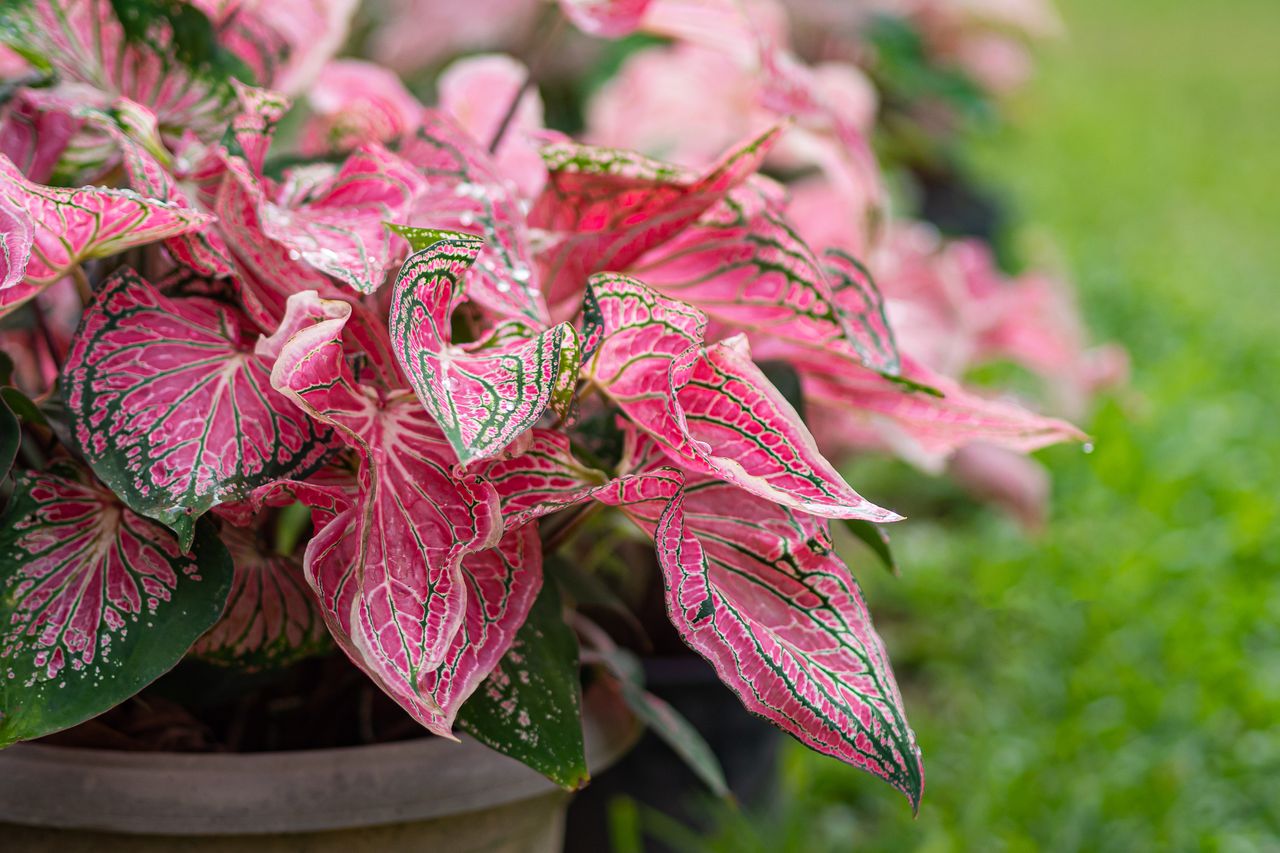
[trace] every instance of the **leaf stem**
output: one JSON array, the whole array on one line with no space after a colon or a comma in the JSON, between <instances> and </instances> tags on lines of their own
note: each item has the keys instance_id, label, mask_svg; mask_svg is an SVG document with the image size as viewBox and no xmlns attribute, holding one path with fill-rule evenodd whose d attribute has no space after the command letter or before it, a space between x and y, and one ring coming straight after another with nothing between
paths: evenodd
<instances>
[{"instance_id":1,"label":"leaf stem","mask_svg":"<svg viewBox=\"0 0 1280 853\"><path fill-rule=\"evenodd\" d=\"M78 263L71 268L71 273L76 289L81 301L82 306L86 306L91 302L93 294L92 288L82 267Z\"/></svg>"},{"instance_id":2,"label":"leaf stem","mask_svg":"<svg viewBox=\"0 0 1280 853\"><path fill-rule=\"evenodd\" d=\"M52 361L60 375L62 370L62 360L52 333L49 327L38 298L31 301L31 305L35 320L35 324Z\"/></svg>"},{"instance_id":3,"label":"leaf stem","mask_svg":"<svg viewBox=\"0 0 1280 853\"><path fill-rule=\"evenodd\" d=\"M556 40L563 26L564 18L552 6L548 11L552 17L550 25L544 24L540 29L546 32L536 45L530 59L525 79L512 98L488 146L489 153L495 155L519 109L520 103L525 95L535 84L540 70L550 52L549 48Z\"/></svg>"}]
</instances>

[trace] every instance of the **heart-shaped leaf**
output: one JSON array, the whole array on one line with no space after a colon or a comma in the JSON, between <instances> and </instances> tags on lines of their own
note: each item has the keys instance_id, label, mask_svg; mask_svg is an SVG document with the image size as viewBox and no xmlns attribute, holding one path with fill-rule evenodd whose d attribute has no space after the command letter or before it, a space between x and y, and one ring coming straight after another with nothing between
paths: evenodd
<instances>
[{"instance_id":1,"label":"heart-shaped leaf","mask_svg":"<svg viewBox=\"0 0 1280 853\"><path fill-rule=\"evenodd\" d=\"M893 451L926 470L937 471L956 449L980 441L1024 454L1059 442L1083 440L1084 434L1068 422L1039 415L1012 401L982 396L904 356L902 378L936 391L929 393L911 389L865 369L838 365L816 353L796 351L791 359L801 374L805 397L817 408L834 412L855 446L877 445Z\"/></svg>"},{"instance_id":2,"label":"heart-shaped leaf","mask_svg":"<svg viewBox=\"0 0 1280 853\"><path fill-rule=\"evenodd\" d=\"M271 361L252 352L258 334L238 311L222 303L200 298L168 299L130 270L122 270L107 280L86 309L64 369L63 384L76 442L98 475L134 510L171 526L186 548L193 539L196 519L215 504L246 497L252 489L277 479L303 476L320 466L328 449L327 433L270 386Z\"/></svg>"},{"instance_id":3,"label":"heart-shaped leaf","mask_svg":"<svg viewBox=\"0 0 1280 853\"><path fill-rule=\"evenodd\" d=\"M123 506L108 489L87 480L46 473L22 476L0 527L0 746L67 728L114 706L172 667L222 612L231 583L233 565L209 523L200 523L191 551L185 554L169 531Z\"/></svg>"},{"instance_id":4,"label":"heart-shaped leaf","mask_svg":"<svg viewBox=\"0 0 1280 853\"><path fill-rule=\"evenodd\" d=\"M579 373L579 347L577 331L566 322L536 335L517 321L503 324L483 339L471 345L456 346L451 343L452 313L467 292L463 281L484 247L480 240L463 234L446 235L409 258L401 269L392 298L390 333L397 357L423 405L438 422L463 465L495 455L532 427L549 407L565 413Z\"/></svg>"},{"instance_id":5,"label":"heart-shaped leaf","mask_svg":"<svg viewBox=\"0 0 1280 853\"><path fill-rule=\"evenodd\" d=\"M327 622L346 652L390 695L433 732L447 736L457 709L508 649L541 583L540 551L535 529L526 525L503 536L495 489L479 478L454 476L456 458L442 432L408 389L385 392L357 384L345 362L340 337L351 311L347 303L319 299L313 292L292 296L288 315L275 339L263 345L279 350L272 383L320 421L333 425L364 459L357 503L334 518L309 542L304 563L307 578L320 597Z\"/></svg>"},{"instance_id":6,"label":"heart-shaped leaf","mask_svg":"<svg viewBox=\"0 0 1280 853\"><path fill-rule=\"evenodd\" d=\"M220 46L212 23L196 5L162 0L10 0L0 7L0 37L19 52L58 72L63 80L93 87L111 99L121 95L148 106L167 129L209 131L219 129L235 100L228 78L246 73L242 64Z\"/></svg>"}]
</instances>

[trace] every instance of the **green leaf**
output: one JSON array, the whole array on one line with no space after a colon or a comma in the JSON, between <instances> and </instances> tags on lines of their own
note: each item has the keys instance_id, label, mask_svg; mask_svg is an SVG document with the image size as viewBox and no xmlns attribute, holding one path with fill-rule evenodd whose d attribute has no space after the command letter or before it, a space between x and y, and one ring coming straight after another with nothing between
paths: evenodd
<instances>
[{"instance_id":1,"label":"green leaf","mask_svg":"<svg viewBox=\"0 0 1280 853\"><path fill-rule=\"evenodd\" d=\"M899 575L899 568L891 551L889 536L880 526L870 522L858 519L844 519L847 530L867 546L879 559L882 564L894 575Z\"/></svg>"},{"instance_id":2,"label":"green leaf","mask_svg":"<svg viewBox=\"0 0 1280 853\"><path fill-rule=\"evenodd\" d=\"M457 719L457 726L486 745L533 768L569 791L581 788L589 779L583 740L577 639L563 620L560 597L555 583L545 582L511 648L494 671L463 706Z\"/></svg>"},{"instance_id":3,"label":"green leaf","mask_svg":"<svg viewBox=\"0 0 1280 853\"><path fill-rule=\"evenodd\" d=\"M209 521L199 523L191 554L182 553L174 536L166 528L125 508L112 493L91 479L72 469L69 476L41 473L22 476L0 525L0 746L41 736L73 726L118 704L171 668L220 616L232 585L232 562Z\"/></svg>"},{"instance_id":4,"label":"green leaf","mask_svg":"<svg viewBox=\"0 0 1280 853\"><path fill-rule=\"evenodd\" d=\"M616 648L604 654L606 664L616 677L622 697L632 712L669 746L716 796L729 799L731 795L718 759L697 729L667 702L643 689L641 665L634 655L624 649Z\"/></svg>"},{"instance_id":5,"label":"green leaf","mask_svg":"<svg viewBox=\"0 0 1280 853\"><path fill-rule=\"evenodd\" d=\"M16 459L21 442L21 427L17 417L6 403L2 395L0 395L0 480L4 479L8 474Z\"/></svg>"}]
</instances>

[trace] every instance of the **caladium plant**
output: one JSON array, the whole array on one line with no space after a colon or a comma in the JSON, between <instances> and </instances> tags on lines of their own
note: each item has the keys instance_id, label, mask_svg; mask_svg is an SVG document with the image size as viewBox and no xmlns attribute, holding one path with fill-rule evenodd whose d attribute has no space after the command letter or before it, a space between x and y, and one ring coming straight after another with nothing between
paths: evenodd
<instances>
[{"instance_id":1,"label":"caladium plant","mask_svg":"<svg viewBox=\"0 0 1280 853\"><path fill-rule=\"evenodd\" d=\"M831 522L848 522L889 561L882 525L902 518L854 491L833 454L854 445L940 458L978 442L1021 453L1080 435L1071 425L971 390L900 347L872 270L843 243L806 242L783 185L760 172L767 162L846 147L820 164L837 188L870 154L814 73L781 49L772 30L717 2L561 2L562 13L590 35L611 37L647 27L693 45L706 42L708 22L733 21L719 47L766 97L752 117L765 119L713 161L695 168L530 127L542 113L505 60L452 70L439 107L425 107L382 66L346 59L326 65L351 14L351 3L200 3L141 0L4 0L0 26L34 72L11 83L0 121L15 132L0 149L0 304L6 360L0 406L0 746L72 727L134 694L188 655L223 666L270 671L335 645L429 733L472 736L572 788L585 781L580 666L593 670L722 790L714 758L670 706L643 692L613 641L572 606L576 588L554 574L554 552L587 538L620 536L608 513L652 546L672 625L747 707L806 744L884 779L919 806L924 771L892 668L853 573L834 548ZM310 107L292 107L288 94L319 75ZM279 532L302 512L302 536ZM1007 323L1001 341L1024 341ZM794 381L775 385L779 364Z\"/></svg>"}]
</instances>

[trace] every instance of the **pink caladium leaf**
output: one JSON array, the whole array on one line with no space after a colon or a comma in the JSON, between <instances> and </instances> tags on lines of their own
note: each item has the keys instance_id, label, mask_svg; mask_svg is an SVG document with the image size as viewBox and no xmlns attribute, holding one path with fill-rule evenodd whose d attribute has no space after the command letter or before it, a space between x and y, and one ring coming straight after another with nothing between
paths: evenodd
<instances>
[{"instance_id":1,"label":"pink caladium leaf","mask_svg":"<svg viewBox=\"0 0 1280 853\"><path fill-rule=\"evenodd\" d=\"M315 84L308 89L307 96L312 114L302 132L300 148L304 155L320 155L330 151L346 151L366 142L391 144L415 128L423 113L423 107L407 89L396 73L374 63L350 59L330 61L322 70Z\"/></svg>"},{"instance_id":2,"label":"pink caladium leaf","mask_svg":"<svg viewBox=\"0 0 1280 853\"><path fill-rule=\"evenodd\" d=\"M221 538L232 559L234 574L230 593L222 616L194 645L191 652L205 661L253 670L283 666L306 657L327 646L329 635L316 598L303 575L302 566L291 557L265 551L258 542L256 531L228 526L221 531Z\"/></svg>"},{"instance_id":3,"label":"pink caladium leaf","mask_svg":"<svg viewBox=\"0 0 1280 853\"><path fill-rule=\"evenodd\" d=\"M343 47L359 0L241 0L237 2L218 4L220 8L208 10L211 18L217 23L223 45L249 67L260 84L290 95L295 95L307 89L318 76L322 67Z\"/></svg>"},{"instance_id":4,"label":"pink caladium leaf","mask_svg":"<svg viewBox=\"0 0 1280 853\"><path fill-rule=\"evenodd\" d=\"M547 186L529 214L530 225L549 232L557 240L538 258L554 304L578 297L588 275L597 271L626 269L648 251L679 234L756 171L784 128L778 125L730 151L705 173L699 174L628 151L563 142L550 144L542 150L550 172Z\"/></svg>"},{"instance_id":5,"label":"pink caladium leaf","mask_svg":"<svg viewBox=\"0 0 1280 853\"><path fill-rule=\"evenodd\" d=\"M236 309L204 298L169 299L131 271L121 270L106 281L86 309L63 371L64 392L76 442L96 473L134 510L171 526L184 548L190 546L198 517L217 503L245 497L256 487L278 479L304 476L321 465L329 446L327 433L270 386L271 361L252 352L258 333Z\"/></svg>"},{"instance_id":6,"label":"pink caladium leaf","mask_svg":"<svg viewBox=\"0 0 1280 853\"><path fill-rule=\"evenodd\" d=\"M587 376L641 429L657 440L672 458L702 474L719 477L761 497L825 517L856 518L879 522L899 520L901 516L874 505L857 494L818 450L811 434L796 412L752 361L742 337L704 346L705 315L688 305L663 296L631 278L601 273L592 278L587 299L599 317L599 328L585 333L588 348L599 345L586 365Z\"/></svg>"},{"instance_id":7,"label":"pink caladium leaf","mask_svg":"<svg viewBox=\"0 0 1280 853\"><path fill-rule=\"evenodd\" d=\"M800 372L805 398L814 405L838 412L843 433L857 436L856 444L872 443L895 452L926 470L938 471L949 456L961 447L977 442L1025 453L1053 444L1084 439L1082 431L1065 421L1039 415L1012 401L988 398L907 358L903 358L903 378L934 390L932 393L906 388L869 370L840 366L816 356L796 351L790 359ZM873 438L862 439L858 432L867 431Z\"/></svg>"},{"instance_id":8,"label":"pink caladium leaf","mask_svg":"<svg viewBox=\"0 0 1280 853\"><path fill-rule=\"evenodd\" d=\"M357 384L345 362L340 336L351 314L350 305L304 293L290 298L289 314L276 337L286 340L263 342L280 353L273 371L273 384L316 418L332 425L362 456L361 488L357 503L322 528L308 545L303 569L318 595L330 628L346 651L383 689L432 730L447 735L453 711L489 670L473 673L471 667L494 666L510 641L540 581L540 558L529 550L528 532L514 532L499 544L502 531L496 491L479 477L455 477L456 457L440 429L409 389L385 392ZM504 639L492 658L481 655L491 628ZM484 597L473 601L477 585L485 585ZM496 597L490 583L507 591Z\"/></svg>"},{"instance_id":9,"label":"pink caladium leaf","mask_svg":"<svg viewBox=\"0 0 1280 853\"><path fill-rule=\"evenodd\" d=\"M82 261L114 255L129 248L191 231L204 225L210 217L195 211L171 207L164 201L144 198L133 192L92 187L69 189L40 186L27 181L10 161L0 157L0 198L12 221L24 231L29 221L31 230L31 248L25 270L25 283L0 289L0 316L11 311L66 275Z\"/></svg>"},{"instance_id":10,"label":"pink caladium leaf","mask_svg":"<svg viewBox=\"0 0 1280 853\"><path fill-rule=\"evenodd\" d=\"M730 484L693 474L673 499L623 506L623 510L654 538L667 589L667 611L685 642L711 662L722 681L737 694L745 706L811 747L872 773L902 791L917 809L923 788L923 768L883 643L875 631L857 583L833 549L827 522L744 492Z\"/></svg>"},{"instance_id":11,"label":"pink caladium leaf","mask_svg":"<svg viewBox=\"0 0 1280 853\"><path fill-rule=\"evenodd\" d=\"M408 221L409 225L451 231L478 232L487 246L477 261L468 294L471 300L499 317L522 319L542 329L550 320L533 256L525 216L513 185L504 176L490 155L450 118L435 110L424 111L420 127L395 150L425 176L427 185Z\"/></svg>"},{"instance_id":12,"label":"pink caladium leaf","mask_svg":"<svg viewBox=\"0 0 1280 853\"><path fill-rule=\"evenodd\" d=\"M12 160L29 180L47 184L53 179L68 148L81 130L84 122L75 112L80 103L45 90L19 89L4 107L0 124L0 153Z\"/></svg>"},{"instance_id":13,"label":"pink caladium leaf","mask_svg":"<svg viewBox=\"0 0 1280 853\"><path fill-rule=\"evenodd\" d=\"M783 217L780 204L765 184L753 181L729 194L692 226L638 262L631 271L649 285L700 308L712 318L727 325L808 346L885 373L899 370L898 353L884 314L883 300L857 262L845 253L832 253L820 261Z\"/></svg>"},{"instance_id":14,"label":"pink caladium leaf","mask_svg":"<svg viewBox=\"0 0 1280 853\"><path fill-rule=\"evenodd\" d=\"M0 522L0 746L67 728L102 712L130 696L173 666L221 615L231 585L232 563L209 522L201 522L192 549L185 553L168 529L129 510L107 489L78 471L23 474Z\"/></svg>"},{"instance_id":15,"label":"pink caladium leaf","mask_svg":"<svg viewBox=\"0 0 1280 853\"><path fill-rule=\"evenodd\" d=\"M141 105L121 98L98 121L119 145L123 155L123 164L130 183L134 190L149 197L165 201L179 208L190 209L195 207L175 175L173 158L160 136L154 114ZM225 277L231 274L232 268L225 243L217 229L201 228L165 240L165 246L178 262L198 274L210 277Z\"/></svg>"},{"instance_id":16,"label":"pink caladium leaf","mask_svg":"<svg viewBox=\"0 0 1280 853\"><path fill-rule=\"evenodd\" d=\"M228 81L231 75L244 72L243 65L219 45L215 28L206 16L193 7L154 3L137 4L123 21L117 17L111 0L17 0L0 9L0 38L29 57L57 72L62 80L91 86L110 98L123 96L152 108L166 130L209 132L218 131L235 100Z\"/></svg>"},{"instance_id":17,"label":"pink caladium leaf","mask_svg":"<svg viewBox=\"0 0 1280 853\"><path fill-rule=\"evenodd\" d=\"M549 408L565 413L578 376L580 351L577 331L566 322L538 334L515 320L502 325L473 345L452 345L451 320L454 309L466 294L464 281L484 246L481 240L465 235L441 233L434 243L411 256L403 266L395 286L390 315L390 332L396 354L420 400L441 427L463 466L497 454L532 427Z\"/></svg>"},{"instance_id":18,"label":"pink caladium leaf","mask_svg":"<svg viewBox=\"0 0 1280 853\"><path fill-rule=\"evenodd\" d=\"M317 272L333 277L360 293L371 293L381 286L393 261L391 237L384 224L388 220L402 220L408 213L420 189L421 180L409 164L377 144L367 144L356 149L333 176L312 182L310 174L295 172L288 176L275 199L264 199L258 209L258 221L264 236L283 249L291 260L304 263Z\"/></svg>"},{"instance_id":19,"label":"pink caladium leaf","mask_svg":"<svg viewBox=\"0 0 1280 853\"><path fill-rule=\"evenodd\" d=\"M608 38L616 38L628 35L638 29L652 0L559 0L560 7L565 16L571 20L578 29L588 34Z\"/></svg>"},{"instance_id":20,"label":"pink caladium leaf","mask_svg":"<svg viewBox=\"0 0 1280 853\"><path fill-rule=\"evenodd\" d=\"M23 286L34 240L34 227L30 217L23 206L6 196L0 196L0 239L4 253L0 257L0 292ZM0 294L0 305L5 297Z\"/></svg>"}]
</instances>

